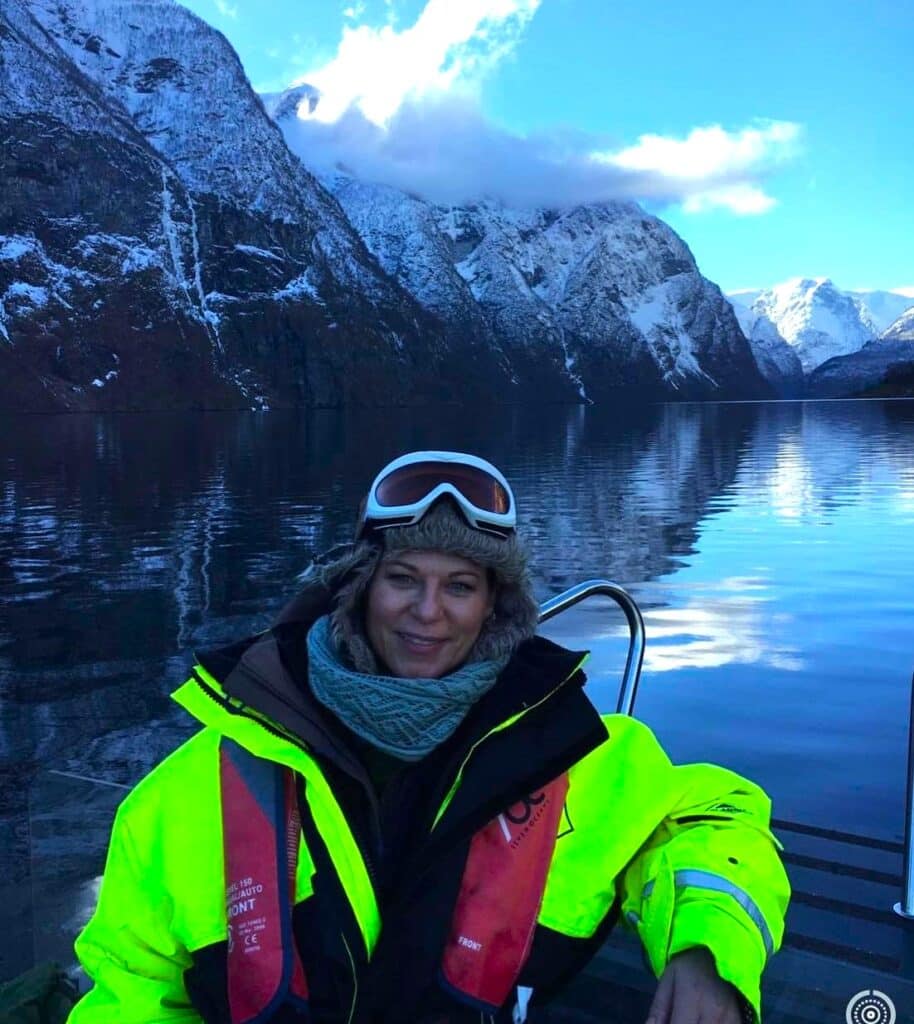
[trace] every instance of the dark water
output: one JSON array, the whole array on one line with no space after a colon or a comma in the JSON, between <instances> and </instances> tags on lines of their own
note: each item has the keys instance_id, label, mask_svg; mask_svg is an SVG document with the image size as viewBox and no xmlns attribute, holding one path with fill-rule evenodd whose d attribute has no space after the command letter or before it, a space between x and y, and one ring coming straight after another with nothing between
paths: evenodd
<instances>
[{"instance_id":1,"label":"dark water","mask_svg":"<svg viewBox=\"0 0 914 1024\"><path fill-rule=\"evenodd\" d=\"M166 695L184 679L192 651L264 627L314 553L349 537L355 508L374 471L390 457L412 447L453 447L476 451L501 465L516 487L541 599L585 578L607 575L631 589L646 612L648 649L636 713L653 727L675 760L717 760L761 782L773 797L775 816L894 840L902 837L907 716L914 651L911 608L914 591L914 402L836 402L669 406L626 410L564 409L288 415L274 414L22 418L0 424L0 800L0 897L7 912L0 945L0 979L51 953L62 955L91 902L113 808L123 791L193 728ZM624 648L620 617L594 604L559 619L552 633L593 650L591 693L604 709L613 707Z\"/></svg>"}]
</instances>

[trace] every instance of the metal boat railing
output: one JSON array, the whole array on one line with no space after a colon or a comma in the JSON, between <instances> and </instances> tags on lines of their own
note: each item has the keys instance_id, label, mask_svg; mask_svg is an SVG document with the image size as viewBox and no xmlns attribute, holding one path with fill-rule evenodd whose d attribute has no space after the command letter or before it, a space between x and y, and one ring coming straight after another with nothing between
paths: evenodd
<instances>
[{"instance_id":1,"label":"metal boat railing","mask_svg":"<svg viewBox=\"0 0 914 1024\"><path fill-rule=\"evenodd\" d=\"M912 677L911 698L909 713L907 779L905 807L905 823L904 856L902 901L895 904L893 909L901 917L909 921L914 921L914 677Z\"/></svg>"},{"instance_id":2,"label":"metal boat railing","mask_svg":"<svg viewBox=\"0 0 914 1024\"><path fill-rule=\"evenodd\" d=\"M629 626L629 649L615 712L628 715L632 714L643 661L645 642L645 630L641 612L633 598L619 585L607 580L596 579L583 582L544 602L540 607L539 622L543 623L591 596L609 596L623 610ZM914 678L912 678L909 720L907 783L905 813L904 865L902 881L902 900L894 904L895 914L908 921L914 921Z\"/></svg>"},{"instance_id":3,"label":"metal boat railing","mask_svg":"<svg viewBox=\"0 0 914 1024\"><path fill-rule=\"evenodd\" d=\"M580 583L543 603L539 611L539 622L543 623L591 596L606 596L612 598L624 613L629 626L629 647L616 709L616 713L632 715L644 655L645 633L642 615L634 599L619 585L607 580L595 579Z\"/></svg>"}]
</instances>

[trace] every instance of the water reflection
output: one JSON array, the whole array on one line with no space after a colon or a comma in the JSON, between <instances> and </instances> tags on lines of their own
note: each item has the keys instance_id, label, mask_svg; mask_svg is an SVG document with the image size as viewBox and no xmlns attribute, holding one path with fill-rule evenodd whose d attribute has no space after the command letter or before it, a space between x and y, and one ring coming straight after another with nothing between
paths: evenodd
<instances>
[{"instance_id":1,"label":"water reflection","mask_svg":"<svg viewBox=\"0 0 914 1024\"><path fill-rule=\"evenodd\" d=\"M686 668L718 668L734 664L755 664L785 671L801 671L804 664L799 645L773 646L770 631L773 615L770 605L774 598L765 580L735 578L723 579L712 588L672 594L658 586L639 588L639 595L654 594L669 602L668 606L651 608L645 611L646 630L652 642L645 655L645 671L649 673L666 672ZM783 623L790 618L782 613L777 620Z\"/></svg>"},{"instance_id":2,"label":"water reflection","mask_svg":"<svg viewBox=\"0 0 914 1024\"><path fill-rule=\"evenodd\" d=\"M0 726L1 872L16 886L28 881L27 794L42 769L60 770L131 784L193 728L166 696L185 676L191 652L264 627L314 553L349 537L362 491L381 463L409 447L473 449L501 465L516 486L541 599L585 578L608 575L632 589L644 609L649 639L638 708L678 758L719 759L764 781L784 816L892 836L898 833L907 685L911 669L909 597L914 588L914 561L907 557L914 510L914 404L866 402L749 404L599 409L506 409L340 413L34 417L0 430ZM623 647L618 620L581 609L578 618L552 624L570 644L593 647L592 692L604 708L614 706ZM101 840L80 861L85 883L101 856ZM0 953L21 964L28 943L5 942Z\"/></svg>"}]
</instances>

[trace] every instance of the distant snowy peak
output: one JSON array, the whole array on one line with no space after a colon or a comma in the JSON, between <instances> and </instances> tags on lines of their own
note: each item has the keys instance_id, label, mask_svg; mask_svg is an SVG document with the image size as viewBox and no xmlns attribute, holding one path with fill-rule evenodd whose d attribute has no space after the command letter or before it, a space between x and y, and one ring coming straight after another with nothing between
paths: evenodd
<instances>
[{"instance_id":1,"label":"distant snowy peak","mask_svg":"<svg viewBox=\"0 0 914 1024\"><path fill-rule=\"evenodd\" d=\"M882 395L889 394L911 397L914 393L914 305L908 309L877 338L850 355L829 360L808 377L807 384L809 393L820 397L833 397L858 394Z\"/></svg>"},{"instance_id":2,"label":"distant snowy peak","mask_svg":"<svg viewBox=\"0 0 914 1024\"><path fill-rule=\"evenodd\" d=\"M773 340L775 332L796 352L804 372L808 373L832 357L856 352L880 333L880 324L860 297L838 289L829 278L795 278L756 294L746 291L730 297L738 314L748 303L749 317L740 313L744 328L752 341Z\"/></svg>"},{"instance_id":3,"label":"distant snowy peak","mask_svg":"<svg viewBox=\"0 0 914 1024\"><path fill-rule=\"evenodd\" d=\"M914 299L899 293L881 290L851 291L837 288L829 278L794 278L767 290L745 290L732 293L728 296L747 336L754 342L765 338L770 346L776 333L797 353L806 374L831 358L855 352L888 329L906 309L914 306Z\"/></svg>"},{"instance_id":4,"label":"distant snowy peak","mask_svg":"<svg viewBox=\"0 0 914 1024\"><path fill-rule=\"evenodd\" d=\"M753 289L749 290L740 290L727 293L727 297L739 315L740 309L749 309L755 301L762 293L762 289Z\"/></svg>"},{"instance_id":5,"label":"distant snowy peak","mask_svg":"<svg viewBox=\"0 0 914 1024\"><path fill-rule=\"evenodd\" d=\"M753 308L764 312L776 323L782 336L797 347L803 347L804 335L813 330L830 334L837 339L844 337L854 346L859 338L861 344L878 333L878 329L864 305L855 297L838 289L829 278L794 278L763 293L753 302Z\"/></svg>"}]
</instances>

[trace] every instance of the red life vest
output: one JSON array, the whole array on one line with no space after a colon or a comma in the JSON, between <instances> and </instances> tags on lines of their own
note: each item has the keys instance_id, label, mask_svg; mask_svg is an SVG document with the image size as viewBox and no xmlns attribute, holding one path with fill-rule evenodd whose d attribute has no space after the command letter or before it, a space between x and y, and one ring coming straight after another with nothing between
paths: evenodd
<instances>
[{"instance_id":1,"label":"red life vest","mask_svg":"<svg viewBox=\"0 0 914 1024\"><path fill-rule=\"evenodd\" d=\"M291 922L300 827L292 772L254 755L229 739L223 739L220 750L220 766L228 932L228 984L231 1024L262 1024L283 1004L307 1007L307 980L293 939ZM440 966L440 981L457 999L494 1013L508 998L529 955L568 785L567 773L507 809L473 835Z\"/></svg>"},{"instance_id":2,"label":"red life vest","mask_svg":"<svg viewBox=\"0 0 914 1024\"><path fill-rule=\"evenodd\" d=\"M473 836L452 918L450 936L443 952L441 975L458 998L469 998L492 1012L507 1000L529 955L568 786L566 773L541 790L507 809Z\"/></svg>"},{"instance_id":3,"label":"red life vest","mask_svg":"<svg viewBox=\"0 0 914 1024\"><path fill-rule=\"evenodd\" d=\"M308 995L306 976L292 936L291 916L294 899L300 825L293 774L270 762L257 757L233 741L224 738L220 746L220 773L228 935L228 997L232 1024L259 1024L268 1020L286 1002L306 1008Z\"/></svg>"}]
</instances>

